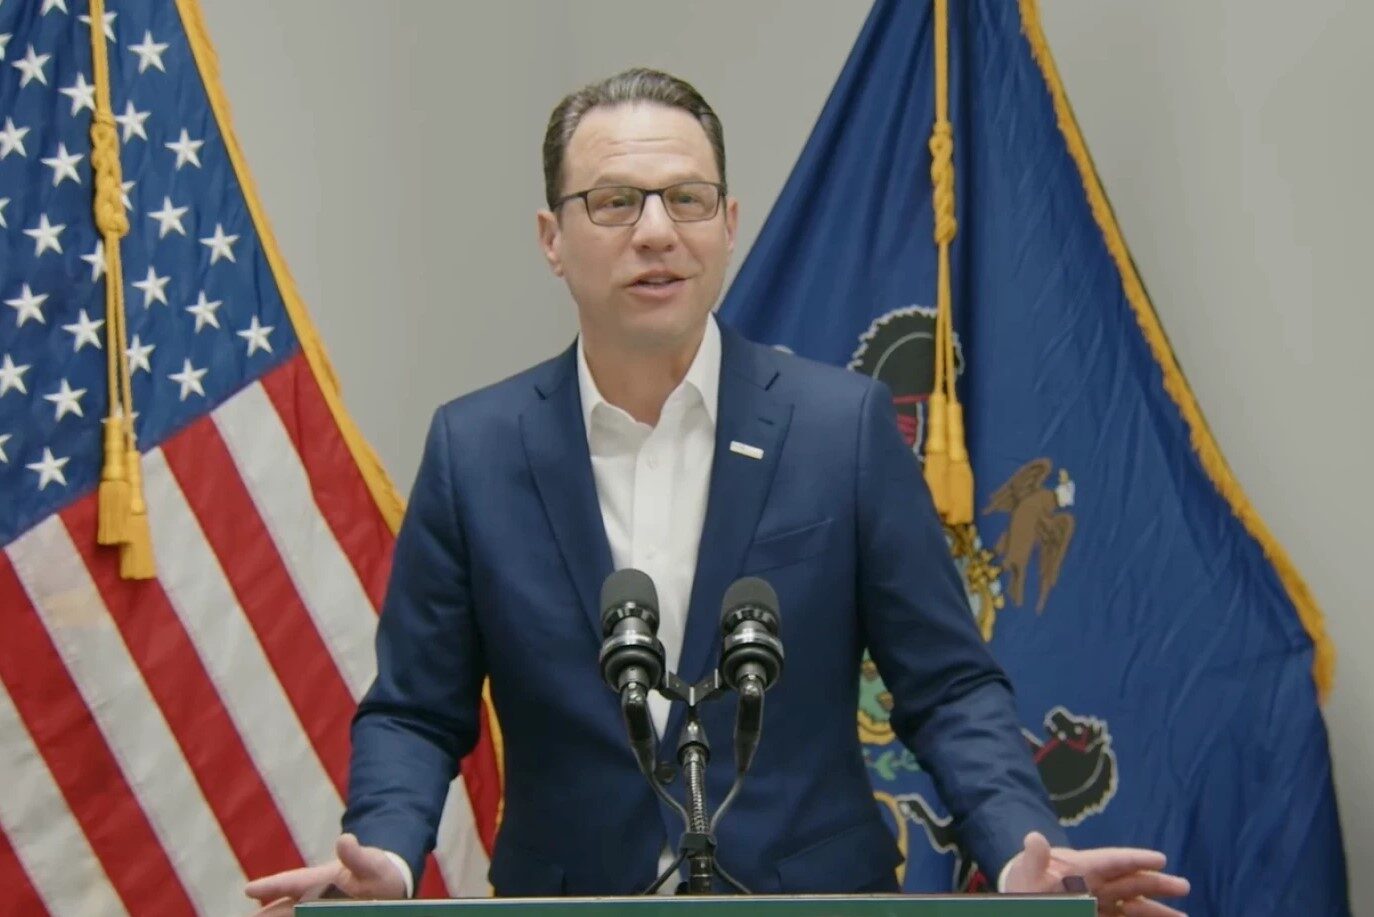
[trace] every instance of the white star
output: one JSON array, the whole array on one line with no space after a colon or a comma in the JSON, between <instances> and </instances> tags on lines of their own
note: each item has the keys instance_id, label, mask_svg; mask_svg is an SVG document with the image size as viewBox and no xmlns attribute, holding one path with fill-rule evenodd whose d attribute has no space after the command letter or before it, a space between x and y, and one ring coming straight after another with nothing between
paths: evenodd
<instances>
[{"instance_id":1,"label":"white star","mask_svg":"<svg viewBox=\"0 0 1374 917\"><path fill-rule=\"evenodd\" d=\"M39 462L27 464L26 468L38 472L40 477L38 486L40 490L44 489L48 483L55 481L63 486L67 483L61 469L69 462L69 457L55 458L49 448L45 447L43 453L43 459Z\"/></svg>"},{"instance_id":2,"label":"white star","mask_svg":"<svg viewBox=\"0 0 1374 917\"><path fill-rule=\"evenodd\" d=\"M23 75L21 79L20 88L26 87L32 80L37 79L42 85L47 85L47 80L42 68L52 56L49 54L37 55L32 43L28 47L26 56L22 59L14 62L12 66L21 71Z\"/></svg>"},{"instance_id":3,"label":"white star","mask_svg":"<svg viewBox=\"0 0 1374 917\"><path fill-rule=\"evenodd\" d=\"M196 319L194 331L199 332L207 323L218 329L220 326L214 313L222 305L222 301L209 301L204 291L202 289L196 303L190 306L186 307L186 311L194 315Z\"/></svg>"},{"instance_id":4,"label":"white star","mask_svg":"<svg viewBox=\"0 0 1374 917\"><path fill-rule=\"evenodd\" d=\"M0 228L7 228L7 223L3 214L4 209L10 202L10 198L0 198Z\"/></svg>"},{"instance_id":5,"label":"white star","mask_svg":"<svg viewBox=\"0 0 1374 917\"><path fill-rule=\"evenodd\" d=\"M12 33L0 34L0 60L5 59L5 50L8 43L12 37Z\"/></svg>"},{"instance_id":6,"label":"white star","mask_svg":"<svg viewBox=\"0 0 1374 917\"><path fill-rule=\"evenodd\" d=\"M168 304L165 288L170 279L170 275L161 277L156 275L154 267L150 265L146 278L142 281L133 282L133 286L144 292L144 308L150 307L153 301L161 301L164 305Z\"/></svg>"},{"instance_id":7,"label":"white star","mask_svg":"<svg viewBox=\"0 0 1374 917\"><path fill-rule=\"evenodd\" d=\"M130 45L129 49L135 52L139 58L138 70L141 75L151 66L155 67L162 72L166 73L161 57L162 53L169 47L167 43L154 43L150 31L146 31L142 43L138 45Z\"/></svg>"},{"instance_id":8,"label":"white star","mask_svg":"<svg viewBox=\"0 0 1374 917\"><path fill-rule=\"evenodd\" d=\"M8 463L8 457L4 449L4 445L12 438L12 434L0 434L0 463Z\"/></svg>"},{"instance_id":9,"label":"white star","mask_svg":"<svg viewBox=\"0 0 1374 917\"><path fill-rule=\"evenodd\" d=\"M2 397L13 388L22 394L27 394L27 390L22 378L23 375L32 365L16 365L9 354L5 354L0 363L0 397Z\"/></svg>"},{"instance_id":10,"label":"white star","mask_svg":"<svg viewBox=\"0 0 1374 917\"><path fill-rule=\"evenodd\" d=\"M66 0L43 0L40 15L45 15L55 8L59 9L64 13L68 13L66 5Z\"/></svg>"},{"instance_id":11,"label":"white star","mask_svg":"<svg viewBox=\"0 0 1374 917\"><path fill-rule=\"evenodd\" d=\"M23 138L31 129L26 127L16 127L11 118L7 117L5 121L4 129L0 131L0 160L4 159L12 152L16 151L25 158L27 154L23 142Z\"/></svg>"},{"instance_id":12,"label":"white star","mask_svg":"<svg viewBox=\"0 0 1374 917\"><path fill-rule=\"evenodd\" d=\"M55 420L60 421L67 413L74 413L79 417L84 416L78 400L86 393L86 389L72 389L66 379L62 379L59 390L42 397L56 405Z\"/></svg>"},{"instance_id":13,"label":"white star","mask_svg":"<svg viewBox=\"0 0 1374 917\"><path fill-rule=\"evenodd\" d=\"M169 374L168 378L177 383L181 386L180 395L180 400L184 401L189 394L193 392L203 397L205 393L200 381L208 371L209 368L195 369L188 358L184 360L183 367L180 373Z\"/></svg>"},{"instance_id":14,"label":"white star","mask_svg":"<svg viewBox=\"0 0 1374 917\"><path fill-rule=\"evenodd\" d=\"M103 346L96 332L106 323L103 319L98 321L90 319L85 309L81 309L77 323L64 325L62 329L74 335L74 351L78 352L88 343L93 345L98 349L102 349Z\"/></svg>"},{"instance_id":15,"label":"white star","mask_svg":"<svg viewBox=\"0 0 1374 917\"><path fill-rule=\"evenodd\" d=\"M247 341L247 356L252 356L257 350L261 349L271 353L272 349L267 336L274 330L274 326L264 326L259 323L258 315L253 315L248 328L235 333Z\"/></svg>"},{"instance_id":16,"label":"white star","mask_svg":"<svg viewBox=\"0 0 1374 917\"><path fill-rule=\"evenodd\" d=\"M92 282L96 281L105 273L105 262L103 240L98 239L95 248L91 253L80 256L81 260L85 261L91 265L92 269L92 273L91 278Z\"/></svg>"},{"instance_id":17,"label":"white star","mask_svg":"<svg viewBox=\"0 0 1374 917\"><path fill-rule=\"evenodd\" d=\"M64 143L59 143L57 154L52 157L40 159L40 161L54 170L52 186L57 188L64 179L69 178L79 185L81 180L75 166L83 159L83 154L76 154L68 153Z\"/></svg>"},{"instance_id":18,"label":"white star","mask_svg":"<svg viewBox=\"0 0 1374 917\"><path fill-rule=\"evenodd\" d=\"M148 216L159 221L159 239L164 238L170 231L175 231L184 236L186 231L181 221L181 217L188 212L189 207L185 206L179 207L174 207L169 197L165 196L162 209L158 211L151 211Z\"/></svg>"},{"instance_id":19,"label":"white star","mask_svg":"<svg viewBox=\"0 0 1374 917\"><path fill-rule=\"evenodd\" d=\"M151 369L148 357L157 346L152 344L141 344L139 335L135 334L131 343L126 350L129 366L129 371L131 376L139 370L151 373Z\"/></svg>"},{"instance_id":20,"label":"white star","mask_svg":"<svg viewBox=\"0 0 1374 917\"><path fill-rule=\"evenodd\" d=\"M46 214L41 214L40 219L40 224L33 228L24 230L24 234L28 235L35 240L35 257L41 256L45 250L51 249L60 254L62 250L58 237L61 232L66 228L65 224L51 224Z\"/></svg>"},{"instance_id":21,"label":"white star","mask_svg":"<svg viewBox=\"0 0 1374 917\"><path fill-rule=\"evenodd\" d=\"M201 244L206 245L211 251L210 265L214 265L222 257L236 263L236 259L230 246L239 239L239 235L226 235L221 224L217 223L215 229L214 236L200 239Z\"/></svg>"},{"instance_id":22,"label":"white star","mask_svg":"<svg viewBox=\"0 0 1374 917\"><path fill-rule=\"evenodd\" d=\"M144 124L150 115L150 111L137 112L132 100L127 100L124 114L114 116L114 120L122 127L122 142L127 143L133 136L137 136L146 141L148 140Z\"/></svg>"},{"instance_id":23,"label":"white star","mask_svg":"<svg viewBox=\"0 0 1374 917\"><path fill-rule=\"evenodd\" d=\"M121 194L123 206L126 211L133 209L129 196L129 193L135 185L135 180L123 181L121 187Z\"/></svg>"},{"instance_id":24,"label":"white star","mask_svg":"<svg viewBox=\"0 0 1374 917\"><path fill-rule=\"evenodd\" d=\"M179 171L188 161L196 166L201 168L201 163L198 157L198 151L204 144L205 140L191 140L187 130L183 128L177 141L163 145L177 154L175 168Z\"/></svg>"},{"instance_id":25,"label":"white star","mask_svg":"<svg viewBox=\"0 0 1374 917\"><path fill-rule=\"evenodd\" d=\"M6 300L5 304L17 309L17 326L22 327L30 317L41 323L46 323L41 310L42 304L48 299L48 294L34 295L26 282L23 286L21 295L13 299Z\"/></svg>"},{"instance_id":26,"label":"white star","mask_svg":"<svg viewBox=\"0 0 1374 917\"><path fill-rule=\"evenodd\" d=\"M110 12L106 12L103 16L103 28L105 36L108 41L114 41L115 39L113 28L113 23L118 13ZM82 15L78 18L85 24L89 26L93 23L89 15Z\"/></svg>"},{"instance_id":27,"label":"white star","mask_svg":"<svg viewBox=\"0 0 1374 917\"><path fill-rule=\"evenodd\" d=\"M84 74L78 73L76 81L72 86L65 88L60 88L59 92L70 97L73 101L70 114L74 116L85 107L95 111L95 104L94 100L95 86L86 82Z\"/></svg>"}]
</instances>

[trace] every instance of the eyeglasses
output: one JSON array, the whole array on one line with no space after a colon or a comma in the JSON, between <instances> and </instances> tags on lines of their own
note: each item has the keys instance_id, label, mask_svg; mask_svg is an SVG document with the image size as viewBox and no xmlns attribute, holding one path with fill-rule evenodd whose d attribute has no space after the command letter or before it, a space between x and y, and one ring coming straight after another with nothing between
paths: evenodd
<instances>
[{"instance_id":1,"label":"eyeglasses","mask_svg":"<svg viewBox=\"0 0 1374 917\"><path fill-rule=\"evenodd\" d=\"M637 223L641 216L647 197L655 195L660 198L669 217L676 222L699 222L712 219L717 213L726 189L724 184L701 181L688 181L656 189L645 189L629 186L613 186L599 187L565 196L554 203L555 210L568 201L579 198L583 200L590 220L595 224L605 226L628 226Z\"/></svg>"}]
</instances>

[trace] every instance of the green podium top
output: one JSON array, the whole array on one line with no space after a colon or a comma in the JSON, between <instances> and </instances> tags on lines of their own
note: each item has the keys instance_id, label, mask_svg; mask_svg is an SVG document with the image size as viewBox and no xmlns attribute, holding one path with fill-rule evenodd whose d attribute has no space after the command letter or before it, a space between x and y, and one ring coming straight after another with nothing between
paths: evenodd
<instances>
[{"instance_id":1,"label":"green podium top","mask_svg":"<svg viewBox=\"0 0 1374 917\"><path fill-rule=\"evenodd\" d=\"M700 913L709 917L1095 917L1095 900L1086 896L958 895L951 896L871 895L867 896L710 896L513 899L466 899L443 901L320 901L298 906L296 912L311 917L550 917L569 913L578 917L689 917Z\"/></svg>"}]
</instances>

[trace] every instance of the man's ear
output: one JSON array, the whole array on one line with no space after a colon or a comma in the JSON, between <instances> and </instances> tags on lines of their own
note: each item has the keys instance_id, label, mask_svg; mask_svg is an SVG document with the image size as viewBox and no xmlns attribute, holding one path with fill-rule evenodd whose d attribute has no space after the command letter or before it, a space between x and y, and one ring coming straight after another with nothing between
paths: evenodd
<instances>
[{"instance_id":1,"label":"man's ear","mask_svg":"<svg viewBox=\"0 0 1374 917\"><path fill-rule=\"evenodd\" d=\"M561 258L561 228L557 216L550 210L539 210L536 214L538 240L542 251L554 275L559 277L563 277L563 268Z\"/></svg>"},{"instance_id":2,"label":"man's ear","mask_svg":"<svg viewBox=\"0 0 1374 917\"><path fill-rule=\"evenodd\" d=\"M727 250L733 254L737 235L739 206L737 198L727 197L726 203L725 224L727 235Z\"/></svg>"}]
</instances>

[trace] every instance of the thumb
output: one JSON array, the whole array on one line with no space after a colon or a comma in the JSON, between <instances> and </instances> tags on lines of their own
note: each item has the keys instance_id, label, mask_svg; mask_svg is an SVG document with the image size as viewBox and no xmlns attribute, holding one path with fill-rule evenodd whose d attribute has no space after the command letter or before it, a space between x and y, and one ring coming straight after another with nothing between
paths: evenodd
<instances>
[{"instance_id":1,"label":"thumb","mask_svg":"<svg viewBox=\"0 0 1374 917\"><path fill-rule=\"evenodd\" d=\"M345 833L340 835L336 842L336 855L347 870L356 877L364 881L373 877L386 862L384 856L374 848L364 847L352 833Z\"/></svg>"},{"instance_id":2,"label":"thumb","mask_svg":"<svg viewBox=\"0 0 1374 917\"><path fill-rule=\"evenodd\" d=\"M1023 841L1023 852L1026 875L1037 878L1043 876L1049 868L1051 856L1051 847L1044 835L1037 831L1032 831L1026 835Z\"/></svg>"},{"instance_id":3,"label":"thumb","mask_svg":"<svg viewBox=\"0 0 1374 917\"><path fill-rule=\"evenodd\" d=\"M382 849L361 844L355 835L346 833L340 835L336 843L336 853L349 879L345 884L344 891L354 897L365 898L400 898L405 896L404 881L394 864Z\"/></svg>"}]
</instances>

